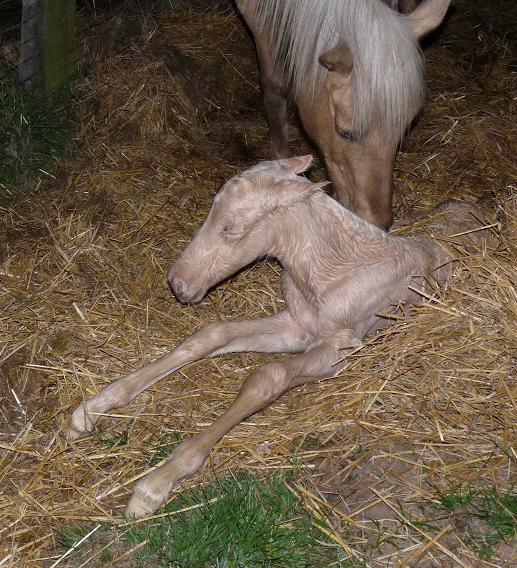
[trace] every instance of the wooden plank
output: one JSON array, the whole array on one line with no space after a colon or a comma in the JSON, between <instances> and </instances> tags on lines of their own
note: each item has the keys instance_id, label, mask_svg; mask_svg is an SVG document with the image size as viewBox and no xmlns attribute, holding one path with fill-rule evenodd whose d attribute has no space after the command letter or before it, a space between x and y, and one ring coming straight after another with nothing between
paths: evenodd
<instances>
[{"instance_id":1,"label":"wooden plank","mask_svg":"<svg viewBox=\"0 0 517 568\"><path fill-rule=\"evenodd\" d=\"M76 73L75 28L76 0L40 0L42 11L42 39L43 73L44 80L43 89L44 94L52 93L63 87Z\"/></svg>"}]
</instances>

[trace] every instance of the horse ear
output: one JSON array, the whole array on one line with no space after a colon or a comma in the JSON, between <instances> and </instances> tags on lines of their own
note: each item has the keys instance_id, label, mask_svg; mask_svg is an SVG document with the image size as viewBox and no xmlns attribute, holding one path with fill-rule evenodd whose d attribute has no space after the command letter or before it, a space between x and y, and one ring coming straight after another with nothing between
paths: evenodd
<instances>
[{"instance_id":1,"label":"horse ear","mask_svg":"<svg viewBox=\"0 0 517 568\"><path fill-rule=\"evenodd\" d=\"M340 45L320 55L319 59L319 63L329 71L333 71L341 74L345 76L349 75L351 73L353 66L353 61L352 54L349 48L344 45Z\"/></svg>"},{"instance_id":2,"label":"horse ear","mask_svg":"<svg viewBox=\"0 0 517 568\"><path fill-rule=\"evenodd\" d=\"M287 167L296 174L302 173L308 169L311 165L313 160L313 156L309 154L310 155L298 156L290 158L277 160L277 163L282 166Z\"/></svg>"},{"instance_id":3,"label":"horse ear","mask_svg":"<svg viewBox=\"0 0 517 568\"><path fill-rule=\"evenodd\" d=\"M407 21L411 32L416 39L419 39L439 26L444 17L451 2L451 0L424 0L416 9L407 16Z\"/></svg>"}]
</instances>

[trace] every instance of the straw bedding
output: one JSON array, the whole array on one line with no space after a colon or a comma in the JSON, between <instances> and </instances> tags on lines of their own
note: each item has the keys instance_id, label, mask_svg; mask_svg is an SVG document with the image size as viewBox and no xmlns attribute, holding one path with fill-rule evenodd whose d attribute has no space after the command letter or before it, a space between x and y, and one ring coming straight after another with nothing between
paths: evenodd
<instances>
[{"instance_id":1,"label":"straw bedding","mask_svg":"<svg viewBox=\"0 0 517 568\"><path fill-rule=\"evenodd\" d=\"M196 434L224 411L249 371L273 356L235 355L189 365L100 422L96 435L68 446L63 427L76 404L120 376L160 356L192 332L218 318L254 318L275 312L283 306L278 287L280 267L272 261L258 263L212 291L199 306L180 306L167 287L166 271L205 217L216 189L232 174L268 155L268 132L261 104L253 45L229 3L207 9L195 7L183 13L140 12L132 16L136 31L121 49L117 44L121 17L107 18L81 33L81 58L90 73L81 85L80 127L74 159L56 166L54 179L38 192L14 203L0 222L0 320L2 328L0 399L0 561L6 566L50 566L62 553L56 545L56 530L82 520L119 522L134 480L149 471L150 456L167 449L178 438ZM444 520L438 536L414 524L433 512L421 504L434 496L433 487L487 483L507 492L515 482L517 395L515 333L516 128L511 106L515 96L515 41L500 14L481 23L475 7L460 1L443 32L426 52L429 97L425 112L401 149L396 172L396 211L405 221L448 197L482 202L497 235L497 246L455 247L459 265L446 287L383 333L369 339L338 378L294 390L228 434L212 454L204 470L182 484L181 490L243 468L261 475L295 467L297 492L314 516L329 514L334 541L345 549L361 550L382 523L393 542L380 547L371 565L474 566L482 562L466 544L461 524ZM513 546L502 543L490 565L512 566ZM311 150L298 128L292 127L293 148L304 153ZM394 229L409 235L416 227L409 225ZM76 566L73 555L59 565ZM321 180L325 174L321 168L312 175Z\"/></svg>"}]
</instances>

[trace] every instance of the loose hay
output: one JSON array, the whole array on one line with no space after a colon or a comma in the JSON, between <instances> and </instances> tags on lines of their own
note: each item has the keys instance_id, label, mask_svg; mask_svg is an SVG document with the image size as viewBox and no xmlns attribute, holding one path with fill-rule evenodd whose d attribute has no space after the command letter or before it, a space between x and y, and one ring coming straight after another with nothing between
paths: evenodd
<instances>
[{"instance_id":1,"label":"loose hay","mask_svg":"<svg viewBox=\"0 0 517 568\"><path fill-rule=\"evenodd\" d=\"M261 105L252 42L228 4L208 10L193 9L183 15L146 13L140 16L140 31L124 49L114 48L116 19L84 32L83 60L91 66L91 75L83 84L82 120L76 161L63 165L62 183L14 203L3 218L0 235L1 287L0 410L3 422L0 441L0 565L51 566L64 553L56 548L56 529L80 521L119 522L134 481L148 472L155 456L177 437L194 435L220 415L234 397L245 374L273 356L244 354L191 364L140 396L133 404L102 419L97 435L68 446L62 430L72 409L115 379L163 354L188 335L216 318L255 318L275 312L283 306L278 286L280 268L273 262L261 262L211 292L199 307L179 306L168 289L165 272L206 215L215 191L235 171L268 155L267 129ZM488 482L504 492L515 483L517 424L515 249L516 211L516 127L510 111L511 90L516 86L511 59L514 40L486 26L473 31L477 23L460 2L440 40L428 50L429 105L398 157L396 208L401 218L413 215L451 196L483 201L503 225L497 248L457 247L458 268L446 287L384 332L369 339L338 378L294 390L229 433L217 447L203 471L182 484L181 490L241 468L264 474L284 469L297 469L295 490L313 516L330 519L327 529L349 554L358 554L378 533L379 522L393 541L379 547L373 565L384 566L394 562L470 566L481 562L462 539L461 526L445 524L435 533L416 527L427 513L416 506L434 497L434 486ZM293 130L294 146L305 153L309 151L299 132ZM501 548L495 565L509 565L510 552ZM72 553L59 564L75 566ZM417 224L396 230L408 233L421 227ZM135 552L124 549L125 562Z\"/></svg>"}]
</instances>

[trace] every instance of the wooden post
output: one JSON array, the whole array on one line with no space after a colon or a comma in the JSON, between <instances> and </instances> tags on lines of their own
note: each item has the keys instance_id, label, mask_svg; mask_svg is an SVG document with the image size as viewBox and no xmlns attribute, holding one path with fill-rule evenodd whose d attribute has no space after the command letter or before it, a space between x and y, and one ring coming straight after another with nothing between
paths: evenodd
<instances>
[{"instance_id":1,"label":"wooden post","mask_svg":"<svg viewBox=\"0 0 517 568\"><path fill-rule=\"evenodd\" d=\"M75 38L75 21L76 7L75 0L40 0L42 8L42 48L44 68L44 93L48 94L56 91L64 85L75 75L76 69Z\"/></svg>"},{"instance_id":2,"label":"wooden post","mask_svg":"<svg viewBox=\"0 0 517 568\"><path fill-rule=\"evenodd\" d=\"M75 0L23 0L20 60L19 65L19 80L25 87L40 94L45 95L55 92L68 82L74 75L76 71L75 38Z\"/></svg>"},{"instance_id":3,"label":"wooden post","mask_svg":"<svg viewBox=\"0 0 517 568\"><path fill-rule=\"evenodd\" d=\"M40 19L41 6L39 0L23 0L22 9L21 37L20 46L20 54L18 66L18 78L20 83L30 91L43 84L43 64L41 54L41 42L40 38L41 28L41 17Z\"/></svg>"}]
</instances>

